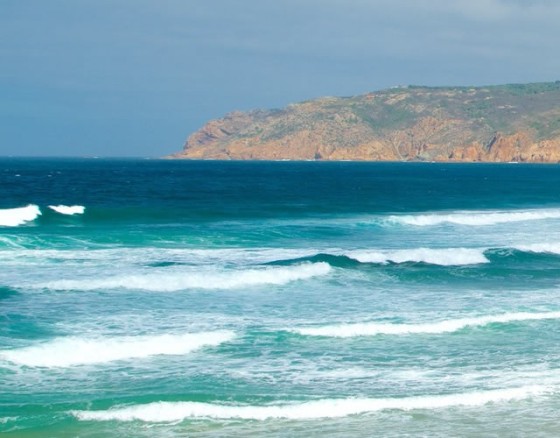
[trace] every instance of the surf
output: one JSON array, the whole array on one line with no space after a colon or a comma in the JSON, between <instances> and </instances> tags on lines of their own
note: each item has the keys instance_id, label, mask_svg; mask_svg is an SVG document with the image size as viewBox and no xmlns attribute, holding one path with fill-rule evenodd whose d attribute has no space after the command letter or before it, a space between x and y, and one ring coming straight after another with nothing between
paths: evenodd
<instances>
[{"instance_id":1,"label":"surf","mask_svg":"<svg viewBox=\"0 0 560 438\"><path fill-rule=\"evenodd\" d=\"M387 222L392 223L422 227L439 225L444 224L450 224L468 226L485 226L516 222L535 221L560 218L560 209L536 209L532 210L488 211L490 212L479 211L468 211L448 213L437 213L406 215L391 215L387 218Z\"/></svg>"},{"instance_id":2,"label":"surf","mask_svg":"<svg viewBox=\"0 0 560 438\"><path fill-rule=\"evenodd\" d=\"M25 207L5 209L0 209L0 226L5 226L14 227L22 225L28 222L31 222L38 218L41 214L41 210L38 206L33 204L30 204Z\"/></svg>"},{"instance_id":3,"label":"surf","mask_svg":"<svg viewBox=\"0 0 560 438\"><path fill-rule=\"evenodd\" d=\"M54 290L79 290L86 291L90 290L127 289L151 291L171 292L192 289L211 289L226 290L265 285L283 285L293 281L305 280L320 276L327 275L332 269L328 263L322 263L304 264L286 267L272 267L222 271L171 273L165 272L154 274L116 276L98 279L76 280L58 280L38 285L38 287Z\"/></svg>"},{"instance_id":4,"label":"surf","mask_svg":"<svg viewBox=\"0 0 560 438\"><path fill-rule=\"evenodd\" d=\"M110 362L145 358L162 355L183 355L204 347L215 346L232 340L235 335L232 331L215 331L209 332L174 334L168 334L148 336L108 337L91 338L85 337L63 337L26 347L9 350L0 350L0 359L15 364L30 367L55 368L62 368L83 365L104 364Z\"/></svg>"},{"instance_id":5,"label":"surf","mask_svg":"<svg viewBox=\"0 0 560 438\"><path fill-rule=\"evenodd\" d=\"M493 403L503 403L540 396L551 390L545 386L525 386L521 387L464 393L396 398L365 398L325 399L301 403L259 406L253 405L232 405L192 402L160 402L96 411L72 411L71 414L81 421L138 421L159 423L183 421L187 419L250 420L262 421L272 419L307 420L344 417L387 410L399 410L403 411L445 409L455 407L475 407Z\"/></svg>"},{"instance_id":6,"label":"surf","mask_svg":"<svg viewBox=\"0 0 560 438\"><path fill-rule=\"evenodd\" d=\"M536 313L524 312L508 313L467 318L462 318L425 323L407 324L382 323L372 322L326 325L315 327L290 328L289 331L306 336L316 336L346 338L362 336L391 335L430 334L440 334L456 332L464 329L468 327L479 327L497 323L502 324L514 322L543 320L554 319L560 319L560 311L544 312Z\"/></svg>"},{"instance_id":7,"label":"surf","mask_svg":"<svg viewBox=\"0 0 560 438\"><path fill-rule=\"evenodd\" d=\"M445 266L452 266L490 263L484 254L485 249L469 248L415 248L417 249L385 250L358 250L346 252L345 255L362 263L377 263L381 264L394 263L419 262L436 265Z\"/></svg>"}]
</instances>

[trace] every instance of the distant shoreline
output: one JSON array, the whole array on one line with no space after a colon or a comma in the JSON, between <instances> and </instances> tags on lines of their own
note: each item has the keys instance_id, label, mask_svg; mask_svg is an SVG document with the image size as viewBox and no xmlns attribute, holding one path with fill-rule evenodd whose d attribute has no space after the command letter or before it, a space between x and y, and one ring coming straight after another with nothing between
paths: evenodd
<instances>
[{"instance_id":1,"label":"distant shoreline","mask_svg":"<svg viewBox=\"0 0 560 438\"><path fill-rule=\"evenodd\" d=\"M321 98L289 105L283 109L275 110L234 111L219 119L211 120L187 139L182 151L167 157L172 159L279 160L341 161L506 162L560 163L560 81L555 82L478 87L406 87L387 89L358 96Z\"/></svg>"}]
</instances>

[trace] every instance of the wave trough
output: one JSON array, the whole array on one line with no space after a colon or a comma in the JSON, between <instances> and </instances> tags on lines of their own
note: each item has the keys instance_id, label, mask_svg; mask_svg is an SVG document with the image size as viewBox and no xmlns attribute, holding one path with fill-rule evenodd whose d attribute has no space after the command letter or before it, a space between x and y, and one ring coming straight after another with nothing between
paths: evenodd
<instances>
[{"instance_id":1,"label":"wave trough","mask_svg":"<svg viewBox=\"0 0 560 438\"><path fill-rule=\"evenodd\" d=\"M75 337L59 338L38 345L17 349L0 351L0 359L6 360L13 363L30 367L43 367L48 368L107 363L113 361L144 358L159 355L182 355L207 346L216 346L234 338L234 333L230 331L217 331L213 332L190 333L174 335L168 334L163 335L111 338L90 338Z\"/></svg>"}]
</instances>

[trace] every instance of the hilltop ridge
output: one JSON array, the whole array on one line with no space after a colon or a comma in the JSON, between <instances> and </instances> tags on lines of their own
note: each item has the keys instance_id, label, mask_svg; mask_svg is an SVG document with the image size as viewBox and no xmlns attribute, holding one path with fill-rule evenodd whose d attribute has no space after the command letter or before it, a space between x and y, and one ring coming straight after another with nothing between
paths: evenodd
<instances>
[{"instance_id":1,"label":"hilltop ridge","mask_svg":"<svg viewBox=\"0 0 560 438\"><path fill-rule=\"evenodd\" d=\"M289 105L283 109L271 110L235 111L219 119L210 121L188 138L182 151L171 157L192 159L275 160L358 160L381 161L534 162L560 162L560 81L545 83L517 84L477 87L443 87L403 86L350 97L325 97Z\"/></svg>"}]
</instances>

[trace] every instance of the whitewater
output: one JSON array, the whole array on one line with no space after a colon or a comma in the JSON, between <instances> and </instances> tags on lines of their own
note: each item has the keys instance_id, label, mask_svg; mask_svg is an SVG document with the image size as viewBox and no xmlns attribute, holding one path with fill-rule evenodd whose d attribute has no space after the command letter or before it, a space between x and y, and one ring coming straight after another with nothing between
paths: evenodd
<instances>
[{"instance_id":1,"label":"whitewater","mask_svg":"<svg viewBox=\"0 0 560 438\"><path fill-rule=\"evenodd\" d=\"M211 162L161 160L0 159L0 433L8 437L191 437L530 436L553 437L560 435L557 419L560 399L560 165L488 164L267 162Z\"/></svg>"}]
</instances>

